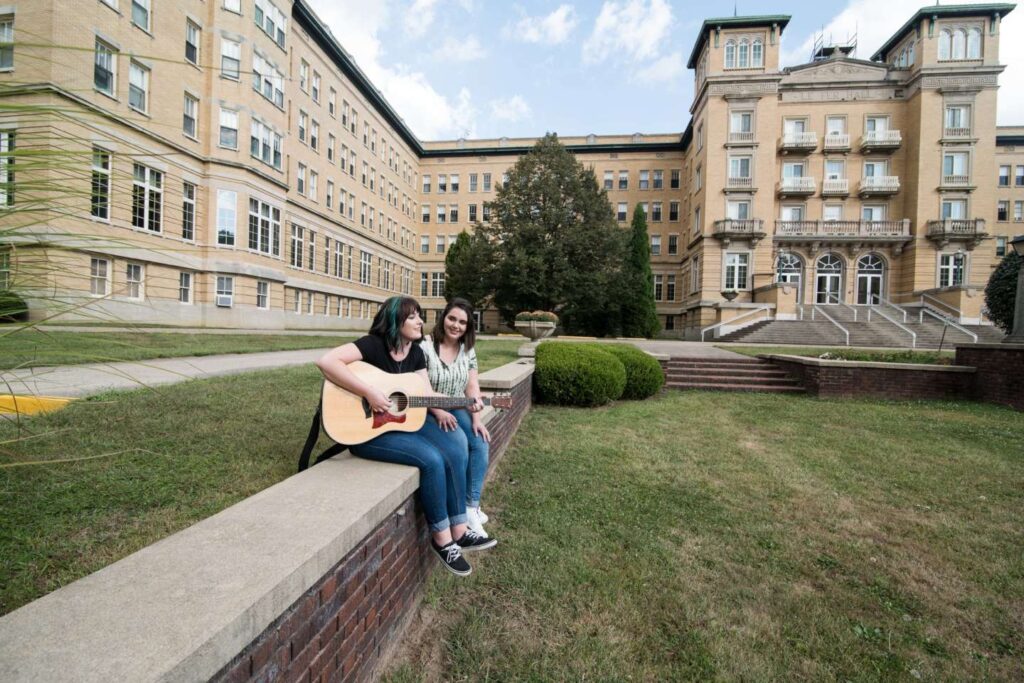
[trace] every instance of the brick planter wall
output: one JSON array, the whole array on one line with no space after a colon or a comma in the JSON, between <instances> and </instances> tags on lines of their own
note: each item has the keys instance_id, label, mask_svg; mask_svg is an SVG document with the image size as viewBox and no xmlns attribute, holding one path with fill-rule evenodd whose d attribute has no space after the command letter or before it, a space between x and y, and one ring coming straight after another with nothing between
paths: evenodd
<instances>
[{"instance_id":1,"label":"brick planter wall","mask_svg":"<svg viewBox=\"0 0 1024 683\"><path fill-rule=\"evenodd\" d=\"M976 400L997 403L1009 406L1024 412L1024 344L979 344L959 346L956 350L956 364L976 367L976 373L969 388L969 396Z\"/></svg>"},{"instance_id":2,"label":"brick planter wall","mask_svg":"<svg viewBox=\"0 0 1024 683\"><path fill-rule=\"evenodd\" d=\"M299 681L307 683L368 680L388 659L414 613L425 581L438 562L429 548L429 528L415 496L410 496L359 544L211 680L227 682L258 681ZM514 408L494 413L487 424L491 437L490 475L531 406L531 382L529 377L511 388L481 379L482 388L511 392Z\"/></svg>"},{"instance_id":3,"label":"brick planter wall","mask_svg":"<svg viewBox=\"0 0 1024 683\"><path fill-rule=\"evenodd\" d=\"M966 399L973 380L974 369L969 367L840 361L835 361L793 356L772 355L767 357L806 388L808 394L820 397L870 397L892 399Z\"/></svg>"}]
</instances>

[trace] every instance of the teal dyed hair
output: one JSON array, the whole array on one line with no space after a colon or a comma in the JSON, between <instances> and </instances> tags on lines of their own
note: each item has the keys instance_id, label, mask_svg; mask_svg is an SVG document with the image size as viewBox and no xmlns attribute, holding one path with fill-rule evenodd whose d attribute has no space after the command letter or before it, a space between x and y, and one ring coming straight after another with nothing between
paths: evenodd
<instances>
[{"instance_id":1,"label":"teal dyed hair","mask_svg":"<svg viewBox=\"0 0 1024 683\"><path fill-rule=\"evenodd\" d=\"M396 352L401 348L402 341L400 332L402 325L409 316L416 312L423 318L423 310L416 300L410 297L402 296L395 296L388 299L383 303L374 318L369 332L383 339L388 348Z\"/></svg>"}]
</instances>

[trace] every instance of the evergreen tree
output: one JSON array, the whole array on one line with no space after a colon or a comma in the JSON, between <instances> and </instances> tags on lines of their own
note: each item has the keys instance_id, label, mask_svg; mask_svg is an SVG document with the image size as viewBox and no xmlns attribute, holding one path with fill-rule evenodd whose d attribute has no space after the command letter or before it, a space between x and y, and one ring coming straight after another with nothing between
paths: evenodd
<instances>
[{"instance_id":1,"label":"evergreen tree","mask_svg":"<svg viewBox=\"0 0 1024 683\"><path fill-rule=\"evenodd\" d=\"M489 244L479 233L469 234L463 230L449 249L445 262L446 281L445 286L445 295L448 302L457 296L466 299L476 308L481 308L491 291L489 273L492 261Z\"/></svg>"},{"instance_id":2,"label":"evergreen tree","mask_svg":"<svg viewBox=\"0 0 1024 683\"><path fill-rule=\"evenodd\" d=\"M653 287L653 277L650 264L650 252L646 216L641 206L637 204L633 213L631 234L624 268L621 304L621 314L623 335L633 337L653 337L661 330L656 311Z\"/></svg>"},{"instance_id":3,"label":"evergreen tree","mask_svg":"<svg viewBox=\"0 0 1024 683\"><path fill-rule=\"evenodd\" d=\"M490 224L479 226L478 231L491 247L490 266L487 270L496 307L507 321L523 310L550 310L558 312L565 330L602 336L619 332L619 293L625 249L625 234L617 225L605 191L600 188L593 171L584 167L559 141L555 134L547 134L509 170L508 183L498 187L496 198L491 204L493 218Z\"/></svg>"},{"instance_id":4,"label":"evergreen tree","mask_svg":"<svg viewBox=\"0 0 1024 683\"><path fill-rule=\"evenodd\" d=\"M993 272L985 288L985 301L989 316L995 324L1008 334L1013 330L1018 275L1022 259L1011 251L1002 260Z\"/></svg>"}]
</instances>

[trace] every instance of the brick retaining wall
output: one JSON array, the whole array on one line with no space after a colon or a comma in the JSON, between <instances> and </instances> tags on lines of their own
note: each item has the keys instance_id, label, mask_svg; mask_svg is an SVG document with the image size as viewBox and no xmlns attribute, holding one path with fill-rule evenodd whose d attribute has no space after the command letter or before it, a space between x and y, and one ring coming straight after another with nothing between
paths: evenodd
<instances>
[{"instance_id":1,"label":"brick retaining wall","mask_svg":"<svg viewBox=\"0 0 1024 683\"><path fill-rule=\"evenodd\" d=\"M979 344L959 346L956 350L956 361L958 365L968 365L976 368L976 373L967 395L976 400L997 403L1009 406L1024 412L1024 344Z\"/></svg>"},{"instance_id":2,"label":"brick retaining wall","mask_svg":"<svg viewBox=\"0 0 1024 683\"><path fill-rule=\"evenodd\" d=\"M892 399L951 399L966 398L973 380L974 369L970 367L839 361L793 356L765 355L805 387L808 394L824 398L837 397L870 397Z\"/></svg>"},{"instance_id":3,"label":"brick retaining wall","mask_svg":"<svg viewBox=\"0 0 1024 683\"><path fill-rule=\"evenodd\" d=\"M387 661L414 613L425 581L437 564L429 545L428 525L414 495L409 497L359 544L212 679L229 683L248 681L299 681L307 683L368 680ZM513 387L505 387L499 382L480 381L484 389L510 390L514 408L493 414L487 425L492 438L489 473L493 471L531 405L531 383L529 378Z\"/></svg>"}]
</instances>

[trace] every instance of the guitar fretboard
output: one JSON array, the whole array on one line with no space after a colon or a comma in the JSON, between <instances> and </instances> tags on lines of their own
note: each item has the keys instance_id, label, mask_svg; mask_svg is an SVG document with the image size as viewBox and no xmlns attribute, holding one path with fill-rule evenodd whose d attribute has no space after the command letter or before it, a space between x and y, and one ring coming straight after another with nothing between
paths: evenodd
<instances>
[{"instance_id":1,"label":"guitar fretboard","mask_svg":"<svg viewBox=\"0 0 1024 683\"><path fill-rule=\"evenodd\" d=\"M408 402L408 407L417 408L456 408L467 407L474 404L474 399L463 397L421 396L410 396L405 398ZM489 403L487 399L483 399L485 404Z\"/></svg>"}]
</instances>

